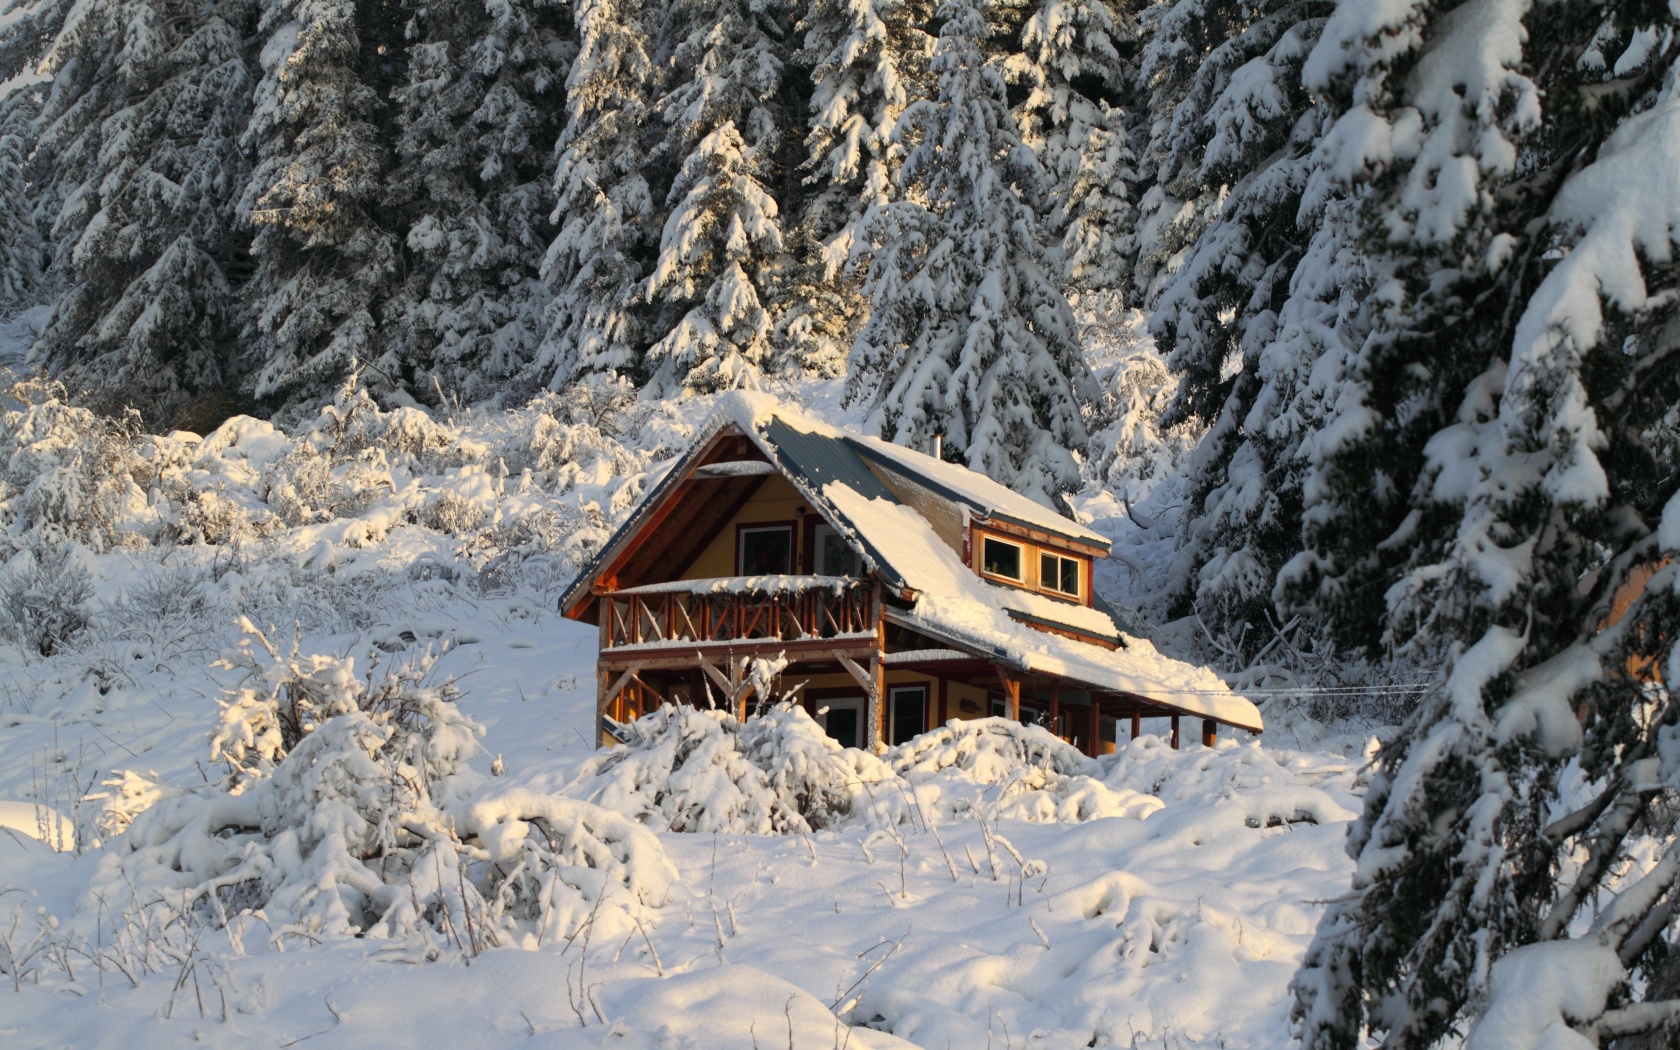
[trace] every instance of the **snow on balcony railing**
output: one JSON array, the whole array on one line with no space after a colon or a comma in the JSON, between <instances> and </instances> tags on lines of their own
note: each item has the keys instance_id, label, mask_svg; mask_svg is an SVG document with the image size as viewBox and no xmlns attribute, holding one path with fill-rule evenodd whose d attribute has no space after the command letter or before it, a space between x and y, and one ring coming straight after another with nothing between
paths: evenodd
<instances>
[{"instance_id":1,"label":"snow on balcony railing","mask_svg":"<svg viewBox=\"0 0 1680 1050\"><path fill-rule=\"evenodd\" d=\"M603 649L679 642L699 644L751 640L792 642L862 636L876 630L878 614L873 585L865 580L818 576L766 576L661 583L612 592L601 596L604 630Z\"/></svg>"}]
</instances>

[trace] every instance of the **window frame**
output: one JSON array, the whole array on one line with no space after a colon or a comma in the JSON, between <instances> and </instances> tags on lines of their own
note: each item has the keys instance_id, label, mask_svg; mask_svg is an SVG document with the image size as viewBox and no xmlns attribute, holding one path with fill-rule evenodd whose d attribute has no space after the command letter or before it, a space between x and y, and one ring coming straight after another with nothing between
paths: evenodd
<instances>
[{"instance_id":1,"label":"window frame","mask_svg":"<svg viewBox=\"0 0 1680 1050\"><path fill-rule=\"evenodd\" d=\"M1039 547L1039 573L1038 590L1053 596L1081 601L1084 597L1084 559L1064 554L1052 548ZM1061 589L1060 584L1064 563L1072 563L1075 571L1075 591L1068 591ZM1055 559L1056 568L1055 585L1051 585L1045 580L1044 563L1046 559Z\"/></svg>"},{"instance_id":2,"label":"window frame","mask_svg":"<svg viewBox=\"0 0 1680 1050\"><path fill-rule=\"evenodd\" d=\"M798 562L795 531L796 522L786 521L766 521L737 524L734 548L735 576L740 577L751 575L792 575ZM765 574L759 573L750 574L746 572L744 547L748 533L778 531L785 533L787 538L788 554L787 567L780 573Z\"/></svg>"},{"instance_id":3,"label":"window frame","mask_svg":"<svg viewBox=\"0 0 1680 1050\"><path fill-rule=\"evenodd\" d=\"M890 746L903 742L894 739L898 720L898 705L900 695L914 692L920 694L921 716L921 728L914 735L927 731L928 713L932 698L932 690L925 683L908 683L889 687L888 692L889 701L886 721L887 729L885 742Z\"/></svg>"},{"instance_id":4,"label":"window frame","mask_svg":"<svg viewBox=\"0 0 1680 1050\"><path fill-rule=\"evenodd\" d=\"M1006 538L989 533L981 533L978 566L980 574L984 577L1008 582L1023 587L1027 585L1026 571L1028 565L1026 543ZM996 543L1014 547L1018 553L1018 565L1020 576L1011 576L987 570L986 547L988 543Z\"/></svg>"},{"instance_id":5,"label":"window frame","mask_svg":"<svg viewBox=\"0 0 1680 1050\"><path fill-rule=\"evenodd\" d=\"M848 553L855 563L858 570L857 574L848 574L848 578L862 578L866 573L861 556L851 546L840 531L819 517L807 528L805 571L811 575L825 575L821 562L822 542L825 536L824 530L846 547Z\"/></svg>"}]
</instances>

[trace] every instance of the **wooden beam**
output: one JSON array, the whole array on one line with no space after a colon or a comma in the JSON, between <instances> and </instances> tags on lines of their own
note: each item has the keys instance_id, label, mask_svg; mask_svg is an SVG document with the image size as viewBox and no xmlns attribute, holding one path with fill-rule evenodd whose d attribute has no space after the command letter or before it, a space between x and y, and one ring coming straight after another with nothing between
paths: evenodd
<instances>
[{"instance_id":1,"label":"wooden beam","mask_svg":"<svg viewBox=\"0 0 1680 1050\"><path fill-rule=\"evenodd\" d=\"M1099 757L1101 753L1101 740L1100 725L1101 713L1100 702L1094 693L1091 697L1087 730L1088 740L1088 748L1085 753L1092 758Z\"/></svg>"},{"instance_id":2,"label":"wooden beam","mask_svg":"<svg viewBox=\"0 0 1680 1050\"><path fill-rule=\"evenodd\" d=\"M878 698L876 704L878 715L873 724L876 738L870 749L877 754L885 750L888 737L887 724L889 703L885 679L886 669L884 661L877 656L871 660L870 665L874 695Z\"/></svg>"},{"instance_id":3,"label":"wooden beam","mask_svg":"<svg viewBox=\"0 0 1680 1050\"><path fill-rule=\"evenodd\" d=\"M1007 716L1013 721L1020 722L1020 704L1021 680L1002 667L995 667L996 673L1003 687L1006 699Z\"/></svg>"},{"instance_id":4,"label":"wooden beam","mask_svg":"<svg viewBox=\"0 0 1680 1050\"><path fill-rule=\"evenodd\" d=\"M1052 734L1060 738L1061 734L1060 709L1060 691L1058 685L1053 684L1050 691L1049 712L1049 720Z\"/></svg>"},{"instance_id":5,"label":"wooden beam","mask_svg":"<svg viewBox=\"0 0 1680 1050\"><path fill-rule=\"evenodd\" d=\"M1202 723L1202 746L1212 748L1216 745L1218 722L1210 718L1203 718Z\"/></svg>"},{"instance_id":6,"label":"wooden beam","mask_svg":"<svg viewBox=\"0 0 1680 1050\"><path fill-rule=\"evenodd\" d=\"M1170 721L1171 729L1171 748L1177 751L1180 747L1180 716L1177 714L1173 714Z\"/></svg>"},{"instance_id":7,"label":"wooden beam","mask_svg":"<svg viewBox=\"0 0 1680 1050\"><path fill-rule=\"evenodd\" d=\"M874 688L874 678L872 673L845 654L837 652L835 654L836 659L842 666L865 691L866 695L872 692Z\"/></svg>"},{"instance_id":8,"label":"wooden beam","mask_svg":"<svg viewBox=\"0 0 1680 1050\"><path fill-rule=\"evenodd\" d=\"M641 667L637 664L633 664L617 677L609 689L605 691L601 698L601 706L604 710L605 705L616 699L631 680L635 678Z\"/></svg>"},{"instance_id":9,"label":"wooden beam","mask_svg":"<svg viewBox=\"0 0 1680 1050\"><path fill-rule=\"evenodd\" d=\"M610 702L608 695L608 689L610 684L609 673L606 669L598 664L597 675L597 748L608 746L611 739L607 729L605 719L607 706Z\"/></svg>"},{"instance_id":10,"label":"wooden beam","mask_svg":"<svg viewBox=\"0 0 1680 1050\"><path fill-rule=\"evenodd\" d=\"M1141 736L1141 714L1134 710L1131 716L1131 738L1135 740Z\"/></svg>"},{"instance_id":11,"label":"wooden beam","mask_svg":"<svg viewBox=\"0 0 1680 1050\"><path fill-rule=\"evenodd\" d=\"M651 694L662 706L671 703L661 692L653 687L640 677L639 673L634 676L634 681L637 687L644 690Z\"/></svg>"}]
</instances>

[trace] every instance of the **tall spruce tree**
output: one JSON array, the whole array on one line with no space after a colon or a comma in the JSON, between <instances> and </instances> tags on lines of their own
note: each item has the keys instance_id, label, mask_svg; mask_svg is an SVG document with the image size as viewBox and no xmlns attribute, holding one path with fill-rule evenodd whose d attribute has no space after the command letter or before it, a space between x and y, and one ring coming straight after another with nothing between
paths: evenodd
<instances>
[{"instance_id":1,"label":"tall spruce tree","mask_svg":"<svg viewBox=\"0 0 1680 1050\"><path fill-rule=\"evenodd\" d=\"M241 366L233 344L239 312L232 285L245 265L244 238L235 221L234 201L248 171L238 140L249 116L253 58L244 42L255 26L252 5L234 2L205 7L175 0L96 0L80 7L52 47L45 64L57 73L38 115L34 170L39 207L55 209L51 229L54 277L64 290L34 351L40 360L101 402L138 404L159 424L193 397L232 386Z\"/></svg>"},{"instance_id":2,"label":"tall spruce tree","mask_svg":"<svg viewBox=\"0 0 1680 1050\"><path fill-rule=\"evenodd\" d=\"M651 388L657 393L728 388L751 383L772 360L772 280L786 269L780 205L771 189L778 182L776 168L788 117L781 95L785 49L776 12L750 0L677 0L669 7L674 44L661 73L666 86L655 108L667 127L661 154L677 173L666 196L667 211L657 256L647 282L647 297L656 307L651 330L659 336L648 351Z\"/></svg>"},{"instance_id":3,"label":"tall spruce tree","mask_svg":"<svg viewBox=\"0 0 1680 1050\"><path fill-rule=\"evenodd\" d=\"M260 21L262 78L244 141L255 154L255 167L239 203L240 213L254 228L255 273L245 291L245 339L252 358L253 390L257 396L299 406L323 401L354 367L376 397L402 400L416 383L411 360L378 339L378 314L392 293L398 265L397 238L390 216L383 213L391 138L385 99L402 73L401 22L381 0L264 0Z\"/></svg>"},{"instance_id":4,"label":"tall spruce tree","mask_svg":"<svg viewBox=\"0 0 1680 1050\"><path fill-rule=\"evenodd\" d=\"M1341 100L1333 163L1374 177L1366 215L1393 275L1376 289L1373 331L1352 363L1342 446L1326 450L1325 506L1350 505L1342 486L1394 484L1387 471L1415 445L1406 421L1452 408L1423 446L1410 515L1374 545L1405 559L1387 596L1390 642L1448 652L1452 667L1384 751L1348 848L1358 862L1352 894L1329 907L1296 985L1297 1016L1306 1047L1355 1047L1368 1031L1390 1046L1467 1045L1589 1045L1641 1036L1672 1040L1680 1003L1670 938L1680 911L1680 856L1671 804L1680 773L1671 745L1680 717L1666 683L1680 675L1680 602L1675 563L1680 548L1680 371L1672 365L1680 217L1680 95L1674 14L1658 2L1608 6L1581 0L1541 6L1420 4L1404 18L1347 5L1337 11L1307 69L1307 83ZM1324 562L1350 563L1358 529L1311 535ZM1587 789L1570 797L1561 793L1572 762ZM1384 392L1381 378L1398 375L1408 388Z\"/></svg>"},{"instance_id":5,"label":"tall spruce tree","mask_svg":"<svg viewBox=\"0 0 1680 1050\"><path fill-rule=\"evenodd\" d=\"M1151 330L1182 382L1168 422L1198 419L1210 427L1191 460L1190 505L1168 588L1181 612L1195 611L1214 629L1241 639L1245 624L1264 624L1273 606L1276 572L1300 546L1303 452L1332 401L1340 345L1357 326L1364 285L1361 257L1349 221L1348 188L1332 185L1317 168L1327 114L1301 86L1301 67L1330 9L1329 2L1286 0L1246 7L1247 24L1209 53L1190 82L1189 100L1175 117L1174 165L1195 163L1173 181L1196 199L1225 199L1176 268L1163 276ZM1270 631L1246 632L1255 647L1271 640Z\"/></svg>"},{"instance_id":6,"label":"tall spruce tree","mask_svg":"<svg viewBox=\"0 0 1680 1050\"><path fill-rule=\"evenodd\" d=\"M0 134L0 319L6 319L23 308L34 305L42 293L41 255L42 246L38 231L31 220L29 196L24 175L25 149L23 139L16 134Z\"/></svg>"},{"instance_id":7,"label":"tall spruce tree","mask_svg":"<svg viewBox=\"0 0 1680 1050\"><path fill-rule=\"evenodd\" d=\"M1025 142L1035 150L1051 181L1044 218L1047 235L1060 249L1063 286L1072 293L1103 294L1121 290L1129 279L1129 252L1135 216L1130 194L1136 177L1126 118L1126 90L1132 74L1120 50L1135 44L1139 28L1128 10L1117 10L1105 0L1044 0L1020 27L1018 51L1009 62L1012 78L1026 92L1015 113Z\"/></svg>"},{"instance_id":8,"label":"tall spruce tree","mask_svg":"<svg viewBox=\"0 0 1680 1050\"><path fill-rule=\"evenodd\" d=\"M817 0L798 25L803 45L796 58L810 69L812 91L803 178L804 200L794 232L796 268L778 339L794 362L811 371L832 375L843 371L847 353L868 311L860 286L868 262L861 229L871 210L894 199L905 146L892 135L899 117L910 102L928 94L928 61L934 42L923 27L931 20L932 4L922 0Z\"/></svg>"},{"instance_id":9,"label":"tall spruce tree","mask_svg":"<svg viewBox=\"0 0 1680 1050\"><path fill-rule=\"evenodd\" d=\"M557 201L552 217L559 227L543 262L543 273L552 293L546 332L536 360L537 377L555 388L581 374L606 371L639 376L644 372L648 317L643 307L648 266L657 237L656 212L647 173L652 105L651 14L641 0L574 0L574 16L579 50L567 80L567 121L559 143L559 161L554 179Z\"/></svg>"},{"instance_id":10,"label":"tall spruce tree","mask_svg":"<svg viewBox=\"0 0 1680 1050\"><path fill-rule=\"evenodd\" d=\"M563 0L430 0L415 10L409 26L408 77L395 98L399 131L389 207L403 216L405 257L403 287L387 308L382 343L454 399L480 403L531 371L531 357L541 335L547 292L538 269L551 236L546 183L565 111L561 102L573 49L570 14Z\"/></svg>"},{"instance_id":11,"label":"tall spruce tree","mask_svg":"<svg viewBox=\"0 0 1680 1050\"><path fill-rule=\"evenodd\" d=\"M877 209L873 229L875 257L867 280L872 312L853 349L849 394L856 399L878 389L871 421L887 439L927 450L941 434L947 455L1045 501L1075 483L1078 469L1069 450L1086 442L1083 408L1095 397L1094 383L1079 353L1072 313L1063 294L1034 209L1048 181L1031 150L1022 141L1009 108L1002 65L985 54L991 32L982 9L969 0L951 0L939 10L944 21L931 67L940 85L937 99L915 102L902 115L896 134L915 144L900 172L906 200Z\"/></svg>"}]
</instances>

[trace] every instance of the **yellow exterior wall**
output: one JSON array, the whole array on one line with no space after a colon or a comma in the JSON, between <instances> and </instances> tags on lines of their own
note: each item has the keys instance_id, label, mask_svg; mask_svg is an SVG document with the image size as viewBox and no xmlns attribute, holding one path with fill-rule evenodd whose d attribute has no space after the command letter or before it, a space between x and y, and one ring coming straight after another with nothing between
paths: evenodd
<instances>
[{"instance_id":1,"label":"yellow exterior wall","mask_svg":"<svg viewBox=\"0 0 1680 1050\"><path fill-rule=\"evenodd\" d=\"M988 714L988 695L983 688L962 683L947 682L948 718L966 720L984 717ZM886 681L889 692L893 687L911 685L925 685L928 690L927 720L924 729L936 728L938 720L938 682L933 676L924 673L888 667ZM838 688L855 689L858 696L864 695L864 691L850 675L845 673L831 674L803 675L795 671L784 674L779 686L784 691L803 681L807 690ZM961 711L960 699L970 699L978 710L972 712Z\"/></svg>"},{"instance_id":2,"label":"yellow exterior wall","mask_svg":"<svg viewBox=\"0 0 1680 1050\"><path fill-rule=\"evenodd\" d=\"M722 578L736 575L736 533L738 525L759 522L797 521L801 508L808 514L814 513L799 492L781 475L772 475L767 477L754 495L723 528L693 562L677 578L687 580ZM803 562L802 529L795 528L795 572Z\"/></svg>"}]
</instances>

